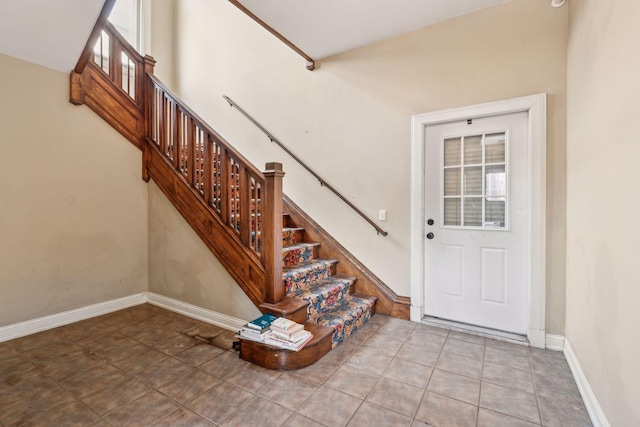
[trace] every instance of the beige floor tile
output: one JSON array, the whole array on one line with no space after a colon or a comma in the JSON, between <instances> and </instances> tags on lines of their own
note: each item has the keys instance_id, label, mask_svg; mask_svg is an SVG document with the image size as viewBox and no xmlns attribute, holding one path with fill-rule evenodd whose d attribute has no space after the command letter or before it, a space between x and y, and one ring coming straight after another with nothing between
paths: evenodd
<instances>
[{"instance_id":1,"label":"beige floor tile","mask_svg":"<svg viewBox=\"0 0 640 427\"><path fill-rule=\"evenodd\" d=\"M226 378L226 381L252 392L256 393L270 384L281 375L281 373L273 370L269 370L253 364L250 364L241 370Z\"/></svg>"},{"instance_id":2,"label":"beige floor tile","mask_svg":"<svg viewBox=\"0 0 640 427\"><path fill-rule=\"evenodd\" d=\"M147 368L168 358L169 356L157 350L147 347L144 352L138 353L113 363L113 365L125 372L132 375L141 370Z\"/></svg>"},{"instance_id":3,"label":"beige floor tile","mask_svg":"<svg viewBox=\"0 0 640 427\"><path fill-rule=\"evenodd\" d=\"M198 341L193 338L171 330L169 336L165 337L160 341L154 341L151 345L156 349L168 355L175 355L188 349L198 344Z\"/></svg>"},{"instance_id":4,"label":"beige floor tile","mask_svg":"<svg viewBox=\"0 0 640 427\"><path fill-rule=\"evenodd\" d=\"M533 381L531 374L528 370L522 370L485 362L483 370L483 380L488 382L506 387L531 393L534 393Z\"/></svg>"},{"instance_id":5,"label":"beige floor tile","mask_svg":"<svg viewBox=\"0 0 640 427\"><path fill-rule=\"evenodd\" d=\"M81 398L82 402L98 414L102 416L120 407L136 400L151 391L151 388L135 378L128 378L121 382L115 383L105 388L101 389Z\"/></svg>"},{"instance_id":6,"label":"beige floor tile","mask_svg":"<svg viewBox=\"0 0 640 427\"><path fill-rule=\"evenodd\" d=\"M424 389L396 381L386 378L380 378L366 399L366 401L413 418L417 410L423 395Z\"/></svg>"},{"instance_id":7,"label":"beige floor tile","mask_svg":"<svg viewBox=\"0 0 640 427\"><path fill-rule=\"evenodd\" d=\"M184 406L211 421L219 423L239 408L248 400L252 398L254 394L232 384L223 381Z\"/></svg>"},{"instance_id":8,"label":"beige floor tile","mask_svg":"<svg viewBox=\"0 0 640 427\"><path fill-rule=\"evenodd\" d=\"M539 397L540 410L542 418L542 422L544 426L553 427L588 427L592 425L590 418L586 409L582 402L569 401L561 399L543 397Z\"/></svg>"},{"instance_id":9,"label":"beige floor tile","mask_svg":"<svg viewBox=\"0 0 640 427\"><path fill-rule=\"evenodd\" d=\"M457 354L473 358L479 360L483 360L484 356L484 345L477 344L448 337L443 347L443 351Z\"/></svg>"},{"instance_id":10,"label":"beige floor tile","mask_svg":"<svg viewBox=\"0 0 640 427\"><path fill-rule=\"evenodd\" d=\"M341 392L322 386L299 408L297 412L320 423L330 427L335 426L345 426L351 418L362 402L362 400ZM331 405L326 403L331 401Z\"/></svg>"},{"instance_id":11,"label":"beige floor tile","mask_svg":"<svg viewBox=\"0 0 640 427\"><path fill-rule=\"evenodd\" d=\"M438 335L446 338L448 336L449 332L447 329L424 324L418 323L415 328L414 332L426 332L434 335Z\"/></svg>"},{"instance_id":12,"label":"beige floor tile","mask_svg":"<svg viewBox=\"0 0 640 427\"><path fill-rule=\"evenodd\" d=\"M483 382L481 387L480 406L503 414L535 423L540 423L539 411L537 401L534 394L519 391Z\"/></svg>"},{"instance_id":13,"label":"beige floor tile","mask_svg":"<svg viewBox=\"0 0 640 427\"><path fill-rule=\"evenodd\" d=\"M456 331L449 331L448 338L455 339L476 344L485 345L487 339L484 337Z\"/></svg>"},{"instance_id":14,"label":"beige floor tile","mask_svg":"<svg viewBox=\"0 0 640 427\"><path fill-rule=\"evenodd\" d=\"M317 383L305 379L289 373L284 373L278 378L266 387L262 388L259 395L292 410L296 410L318 387Z\"/></svg>"},{"instance_id":15,"label":"beige floor tile","mask_svg":"<svg viewBox=\"0 0 640 427\"><path fill-rule=\"evenodd\" d=\"M116 362L137 354L146 352L147 347L141 343L130 338L118 332L115 332L103 337L103 339L98 342L92 344L88 349L102 359L110 363Z\"/></svg>"},{"instance_id":16,"label":"beige floor tile","mask_svg":"<svg viewBox=\"0 0 640 427\"><path fill-rule=\"evenodd\" d=\"M216 357L223 353L225 350L217 346L200 343L188 349L175 355L176 358L185 362L193 366L199 366Z\"/></svg>"},{"instance_id":17,"label":"beige floor tile","mask_svg":"<svg viewBox=\"0 0 640 427\"><path fill-rule=\"evenodd\" d=\"M216 425L214 423L206 419L183 407L173 412L156 424L154 424L154 427L212 427Z\"/></svg>"},{"instance_id":18,"label":"beige floor tile","mask_svg":"<svg viewBox=\"0 0 640 427\"><path fill-rule=\"evenodd\" d=\"M502 414L482 408L480 408L478 418L477 427L534 427L539 425L533 423Z\"/></svg>"},{"instance_id":19,"label":"beige floor tile","mask_svg":"<svg viewBox=\"0 0 640 427\"><path fill-rule=\"evenodd\" d=\"M453 353L449 353L443 351L440 356L436 365L436 368L444 370L465 376L476 379L481 379L482 369L482 361L464 356Z\"/></svg>"},{"instance_id":20,"label":"beige floor tile","mask_svg":"<svg viewBox=\"0 0 640 427\"><path fill-rule=\"evenodd\" d=\"M201 370L193 370L185 374L179 376L170 382L158 388L159 391L168 397L182 404L183 404L203 393L217 384L222 380Z\"/></svg>"},{"instance_id":21,"label":"beige floor tile","mask_svg":"<svg viewBox=\"0 0 640 427\"><path fill-rule=\"evenodd\" d=\"M121 382L125 381L129 376L113 366L105 364L95 369L84 371L79 373L74 376L64 379L61 383L65 388L79 398L82 398L91 394L107 388Z\"/></svg>"},{"instance_id":22,"label":"beige floor tile","mask_svg":"<svg viewBox=\"0 0 640 427\"><path fill-rule=\"evenodd\" d=\"M223 379L227 378L244 369L250 365L249 362L238 359L238 353L226 351L218 356L199 366L199 368L211 374Z\"/></svg>"},{"instance_id":23,"label":"beige floor tile","mask_svg":"<svg viewBox=\"0 0 640 427\"><path fill-rule=\"evenodd\" d=\"M383 335L376 333L359 346L360 348L391 356L395 356L404 342L404 339L398 338L396 336L388 335Z\"/></svg>"},{"instance_id":24,"label":"beige floor tile","mask_svg":"<svg viewBox=\"0 0 640 427\"><path fill-rule=\"evenodd\" d=\"M318 383L322 383L334 373L341 363L330 358L323 357L316 363L304 368L290 371L291 373L311 381Z\"/></svg>"},{"instance_id":25,"label":"beige floor tile","mask_svg":"<svg viewBox=\"0 0 640 427\"><path fill-rule=\"evenodd\" d=\"M582 403L582 399L580 393L574 380L563 375L555 375L553 372L545 373L534 372L533 377L537 394L544 397L556 399L568 400L577 403Z\"/></svg>"},{"instance_id":26,"label":"beige floor tile","mask_svg":"<svg viewBox=\"0 0 640 427\"><path fill-rule=\"evenodd\" d=\"M390 363L384 372L382 376L394 380L417 387L424 388L426 387L432 374L433 368L429 366L409 361L396 357Z\"/></svg>"},{"instance_id":27,"label":"beige floor tile","mask_svg":"<svg viewBox=\"0 0 640 427\"><path fill-rule=\"evenodd\" d=\"M367 402L364 402L359 408L349 422L347 427L366 427L377 426L410 427L413 420L412 418Z\"/></svg>"},{"instance_id":28,"label":"beige floor tile","mask_svg":"<svg viewBox=\"0 0 640 427\"><path fill-rule=\"evenodd\" d=\"M487 338L485 343L487 347L505 350L513 354L518 355L524 356L528 355L529 351L528 352L529 347L525 345L502 340L491 339Z\"/></svg>"},{"instance_id":29,"label":"beige floor tile","mask_svg":"<svg viewBox=\"0 0 640 427\"><path fill-rule=\"evenodd\" d=\"M78 401L74 400L69 404L63 406L46 413L41 417L27 424L26 427L39 427L62 426L86 426L100 421L100 417L94 412Z\"/></svg>"},{"instance_id":30,"label":"beige floor tile","mask_svg":"<svg viewBox=\"0 0 640 427\"><path fill-rule=\"evenodd\" d=\"M192 372L197 369L185 363L173 358L168 358L136 373L135 377L154 388L158 388L173 381L178 378Z\"/></svg>"},{"instance_id":31,"label":"beige floor tile","mask_svg":"<svg viewBox=\"0 0 640 427\"><path fill-rule=\"evenodd\" d=\"M420 421L439 427L475 427L476 423L478 407L454 399L427 391L420 405L415 418Z\"/></svg>"},{"instance_id":32,"label":"beige floor tile","mask_svg":"<svg viewBox=\"0 0 640 427\"><path fill-rule=\"evenodd\" d=\"M178 405L170 399L158 392L152 391L144 396L113 411L104 417L106 421L113 425L121 427L131 426L133 427L150 426L164 418L178 408Z\"/></svg>"},{"instance_id":33,"label":"beige floor tile","mask_svg":"<svg viewBox=\"0 0 640 427\"><path fill-rule=\"evenodd\" d=\"M325 385L336 390L349 394L360 399L364 399L369 393L378 380L378 376L348 365L343 365L335 371L333 375L325 382Z\"/></svg>"},{"instance_id":34,"label":"beige floor tile","mask_svg":"<svg viewBox=\"0 0 640 427\"><path fill-rule=\"evenodd\" d=\"M485 349L485 362L487 362L503 366L511 367L523 370L531 370L528 354L517 350L520 347L508 348L496 348L488 346Z\"/></svg>"},{"instance_id":35,"label":"beige floor tile","mask_svg":"<svg viewBox=\"0 0 640 427\"><path fill-rule=\"evenodd\" d=\"M396 358L399 358L413 362L433 367L435 366L440 355L440 350L436 351L428 350L421 346L405 343L400 349L396 355Z\"/></svg>"},{"instance_id":36,"label":"beige floor tile","mask_svg":"<svg viewBox=\"0 0 640 427\"><path fill-rule=\"evenodd\" d=\"M440 352L446 340L446 335L433 334L427 331L416 328L411 334L405 341L405 343L414 345L422 347L427 350Z\"/></svg>"},{"instance_id":37,"label":"beige floor tile","mask_svg":"<svg viewBox=\"0 0 640 427\"><path fill-rule=\"evenodd\" d=\"M292 413L292 411L271 401L255 395L251 400L248 401L228 417L222 421L221 426L230 427L278 427L287 420Z\"/></svg>"},{"instance_id":38,"label":"beige floor tile","mask_svg":"<svg viewBox=\"0 0 640 427\"><path fill-rule=\"evenodd\" d=\"M378 352L363 348L358 348L344 363L347 365L352 366L375 375L381 375L390 363L392 359L391 356L379 353Z\"/></svg>"},{"instance_id":39,"label":"beige floor tile","mask_svg":"<svg viewBox=\"0 0 640 427\"><path fill-rule=\"evenodd\" d=\"M324 427L324 425L317 422L309 418L303 416L297 413L293 413L285 422L281 427Z\"/></svg>"},{"instance_id":40,"label":"beige floor tile","mask_svg":"<svg viewBox=\"0 0 640 427\"><path fill-rule=\"evenodd\" d=\"M232 350L234 341L235 342L239 340L235 337L236 333L229 331L225 331L220 334L215 336L216 337L211 338L210 342L211 344L226 350Z\"/></svg>"},{"instance_id":41,"label":"beige floor tile","mask_svg":"<svg viewBox=\"0 0 640 427\"><path fill-rule=\"evenodd\" d=\"M80 372L92 371L107 363L96 355L86 350L80 350L76 353L57 357L42 363L38 365L43 371L53 379L57 381L61 381L72 376L76 375Z\"/></svg>"},{"instance_id":42,"label":"beige floor tile","mask_svg":"<svg viewBox=\"0 0 640 427\"><path fill-rule=\"evenodd\" d=\"M449 397L477 406L479 401L480 389L481 381L449 372L435 369L427 388L428 391L440 394Z\"/></svg>"},{"instance_id":43,"label":"beige floor tile","mask_svg":"<svg viewBox=\"0 0 640 427\"><path fill-rule=\"evenodd\" d=\"M0 404L0 424L7 426L21 425L30 422L74 401L73 396L56 383L50 380L44 380L32 384L36 388L29 390L24 390L19 397L13 403L6 405L4 403Z\"/></svg>"}]
</instances>

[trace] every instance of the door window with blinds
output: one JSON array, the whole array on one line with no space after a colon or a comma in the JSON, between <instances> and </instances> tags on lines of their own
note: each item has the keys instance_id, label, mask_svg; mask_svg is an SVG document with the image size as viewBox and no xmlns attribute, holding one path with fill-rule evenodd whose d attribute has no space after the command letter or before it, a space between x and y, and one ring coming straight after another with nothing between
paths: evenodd
<instances>
[{"instance_id":1,"label":"door window with blinds","mask_svg":"<svg viewBox=\"0 0 640 427\"><path fill-rule=\"evenodd\" d=\"M443 168L442 173L443 221L444 227L461 228L475 228L505 230L508 226L507 216L508 208L507 190L508 186L507 161L507 131L498 132L443 139Z\"/></svg>"}]
</instances>

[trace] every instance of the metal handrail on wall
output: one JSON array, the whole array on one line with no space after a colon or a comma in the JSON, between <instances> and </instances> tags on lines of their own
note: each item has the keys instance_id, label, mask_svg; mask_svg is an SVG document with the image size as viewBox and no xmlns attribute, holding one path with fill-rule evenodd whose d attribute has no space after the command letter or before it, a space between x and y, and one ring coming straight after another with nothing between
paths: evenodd
<instances>
[{"instance_id":1,"label":"metal handrail on wall","mask_svg":"<svg viewBox=\"0 0 640 427\"><path fill-rule=\"evenodd\" d=\"M388 236L388 232L379 227L375 222L354 205L338 191L314 171L305 163L293 153L289 149L258 122L245 111L236 103L227 96L223 94L223 98L228 102L231 107L235 108L259 129L273 142L281 148L307 171L319 181L320 185L327 188L351 208L373 227L374 227L378 235Z\"/></svg>"}]
</instances>

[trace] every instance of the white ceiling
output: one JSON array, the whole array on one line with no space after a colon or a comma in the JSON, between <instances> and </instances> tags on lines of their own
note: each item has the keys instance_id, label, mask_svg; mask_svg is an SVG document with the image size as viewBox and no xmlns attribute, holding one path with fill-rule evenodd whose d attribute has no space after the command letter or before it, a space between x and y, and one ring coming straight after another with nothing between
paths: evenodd
<instances>
[{"instance_id":1,"label":"white ceiling","mask_svg":"<svg viewBox=\"0 0 640 427\"><path fill-rule=\"evenodd\" d=\"M0 53L58 70L68 72L74 68L94 26L105 0L0 0Z\"/></svg>"},{"instance_id":2,"label":"white ceiling","mask_svg":"<svg viewBox=\"0 0 640 427\"><path fill-rule=\"evenodd\" d=\"M508 1L504 0L268 0L241 0L242 4L313 58L319 59L406 33L455 17ZM84 47L105 0L0 0L0 53L66 72L73 69Z\"/></svg>"},{"instance_id":3,"label":"white ceiling","mask_svg":"<svg viewBox=\"0 0 640 427\"><path fill-rule=\"evenodd\" d=\"M320 59L413 31L440 22L502 3L509 0L268 0L238 0L248 9L307 54L314 59Z\"/></svg>"}]
</instances>

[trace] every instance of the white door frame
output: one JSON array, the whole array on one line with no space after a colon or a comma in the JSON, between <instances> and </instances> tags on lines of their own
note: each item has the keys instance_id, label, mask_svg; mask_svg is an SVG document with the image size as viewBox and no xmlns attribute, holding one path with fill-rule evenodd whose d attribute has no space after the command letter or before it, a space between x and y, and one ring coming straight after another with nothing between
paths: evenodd
<instances>
[{"instance_id":1,"label":"white door frame","mask_svg":"<svg viewBox=\"0 0 640 427\"><path fill-rule=\"evenodd\" d=\"M529 96L448 110L416 115L412 118L411 240L411 320L418 322L424 318L424 290L425 280L424 269L425 249L424 245L425 237L425 130L426 126L462 120L520 112L528 112L529 210L531 214L528 229L529 246L527 260L528 276L528 318L527 337L531 346L545 348L545 335L546 219L546 93Z\"/></svg>"}]
</instances>

